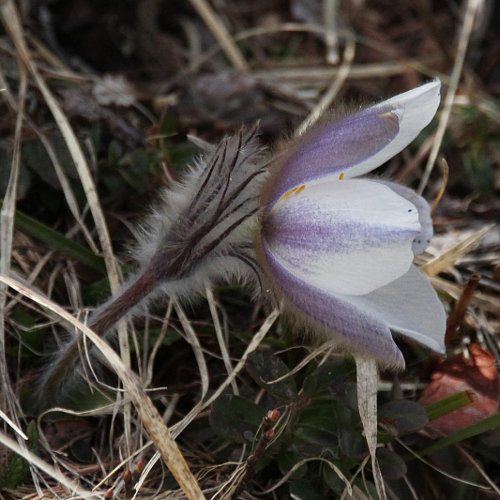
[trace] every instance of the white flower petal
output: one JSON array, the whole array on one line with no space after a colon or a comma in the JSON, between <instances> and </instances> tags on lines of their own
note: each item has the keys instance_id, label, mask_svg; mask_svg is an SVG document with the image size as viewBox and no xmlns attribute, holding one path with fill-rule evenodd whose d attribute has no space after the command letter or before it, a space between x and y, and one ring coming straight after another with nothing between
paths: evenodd
<instances>
[{"instance_id":1,"label":"white flower petal","mask_svg":"<svg viewBox=\"0 0 500 500\"><path fill-rule=\"evenodd\" d=\"M413 259L412 244L414 238L420 231L417 209L414 205L383 184L368 180L352 179L305 186L280 199L263 219L263 235L275 259L292 274L314 286L330 292L349 295L359 295L368 293L393 281L407 272Z\"/></svg>"},{"instance_id":2,"label":"white flower petal","mask_svg":"<svg viewBox=\"0 0 500 500\"><path fill-rule=\"evenodd\" d=\"M403 334L436 351L445 352L444 340L446 327L446 318L443 306L427 277L414 266L411 266L410 270L403 276L391 283L364 296L342 297L354 306L383 320L390 328Z\"/></svg>"},{"instance_id":3,"label":"white flower petal","mask_svg":"<svg viewBox=\"0 0 500 500\"><path fill-rule=\"evenodd\" d=\"M418 255L424 252L431 240L434 233L433 228L433 224L431 216L431 208L425 199L410 188L391 182L373 179L371 179L377 182L380 182L387 186L401 196L402 196L412 203L418 209L419 221L421 228L420 232L414 239L412 247L414 255Z\"/></svg>"}]
</instances>

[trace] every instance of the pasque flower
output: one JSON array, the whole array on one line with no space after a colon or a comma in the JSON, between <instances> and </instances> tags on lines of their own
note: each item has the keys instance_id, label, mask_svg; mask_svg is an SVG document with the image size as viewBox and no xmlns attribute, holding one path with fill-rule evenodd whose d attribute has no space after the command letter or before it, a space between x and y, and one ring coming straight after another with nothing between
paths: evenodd
<instances>
[{"instance_id":1,"label":"pasque flower","mask_svg":"<svg viewBox=\"0 0 500 500\"><path fill-rule=\"evenodd\" d=\"M404 367L403 356L392 338L390 330L395 330L437 351L444 350L445 315L442 305L428 280L412 263L414 256L425 249L433 233L429 207L426 201L411 190L393 183L369 178L359 178L388 160L408 145L433 118L440 101L440 81L434 81L335 122L324 124L308 133L295 144L292 149L279 156L263 191L264 210L258 247L259 261L272 291L306 325L335 336L353 354L365 353L375 357L383 366Z\"/></svg>"},{"instance_id":2,"label":"pasque flower","mask_svg":"<svg viewBox=\"0 0 500 500\"><path fill-rule=\"evenodd\" d=\"M166 190L155 210L142 226L136 253L138 270L116 295L99 307L89 319L88 326L103 337L110 337L117 321L145 301L161 292L178 301L188 301L216 282L231 280L252 281L274 300L281 303L306 326L336 337L348 352L369 354L385 366L402 367L404 360L391 335L391 328L438 351L443 350L445 318L443 308L428 280L412 264L414 255L424 250L432 235L430 211L426 201L411 190L390 182L360 177L391 158L409 144L434 116L439 103L440 82L435 81L349 116L314 127L267 163L264 159L264 149L258 142L255 129L243 130L207 150L181 180ZM38 391L40 407L49 404L81 377L82 369L78 364L80 336L76 335L67 342L41 376Z\"/></svg>"}]
</instances>

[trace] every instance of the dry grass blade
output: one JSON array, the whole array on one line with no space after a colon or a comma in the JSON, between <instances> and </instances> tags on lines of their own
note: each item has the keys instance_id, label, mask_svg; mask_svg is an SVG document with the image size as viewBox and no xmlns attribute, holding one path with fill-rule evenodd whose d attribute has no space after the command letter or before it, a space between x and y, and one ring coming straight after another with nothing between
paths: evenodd
<instances>
[{"instance_id":1,"label":"dry grass blade","mask_svg":"<svg viewBox=\"0 0 500 500\"><path fill-rule=\"evenodd\" d=\"M163 422L161 417L136 375L124 366L122 361L112 348L85 325L77 320L59 306L15 280L6 276L0 275L0 281L49 310L70 323L89 338L106 358L110 366L120 378L125 389L137 410L148 433L160 452L165 463L174 476L189 499L203 499L204 497L198 484L170 432Z\"/></svg>"},{"instance_id":2,"label":"dry grass blade","mask_svg":"<svg viewBox=\"0 0 500 500\"><path fill-rule=\"evenodd\" d=\"M33 76L58 126L65 141L78 173L95 222L95 225L103 251L104 259L112 293L117 292L120 286L120 279L108 229L98 196L95 184L81 147L70 124L68 119L60 107L32 59L25 39L23 30L17 10L12 0L7 0L0 5L2 18L6 29L15 45L20 58ZM125 323L121 321L118 325L118 334L121 356L127 366L131 366L130 351ZM130 409L126 405L124 409L125 417L125 432L128 439L130 433Z\"/></svg>"},{"instance_id":3,"label":"dry grass blade","mask_svg":"<svg viewBox=\"0 0 500 500\"><path fill-rule=\"evenodd\" d=\"M85 157L68 120L39 72L30 55L24 35L17 10L12 0L6 0L0 5L1 13L5 28L14 43L21 59L33 76L65 140L80 177L92 212L103 251L112 291L116 291L119 287L119 279L108 230L99 201L94 183Z\"/></svg>"},{"instance_id":4,"label":"dry grass blade","mask_svg":"<svg viewBox=\"0 0 500 500\"><path fill-rule=\"evenodd\" d=\"M420 267L421 270L431 277L435 276L441 272L452 266L462 257L472 250L479 242L496 224L490 224L474 232L474 233L458 242L438 256L434 258Z\"/></svg>"},{"instance_id":5,"label":"dry grass blade","mask_svg":"<svg viewBox=\"0 0 500 500\"><path fill-rule=\"evenodd\" d=\"M448 90L444 102L443 110L440 117L438 127L431 151L417 191L420 195L424 191L429 179L435 164L449 120L456 92L462 72L466 54L474 23L478 9L483 0L468 0L463 22L460 32L456 56L448 87Z\"/></svg>"},{"instance_id":6,"label":"dry grass blade","mask_svg":"<svg viewBox=\"0 0 500 500\"><path fill-rule=\"evenodd\" d=\"M339 4L338 0L325 0L323 3L323 10L326 30L325 37L325 44L327 48L327 54L326 59L329 64L336 64L339 62L338 47L338 27L337 27L339 15Z\"/></svg>"},{"instance_id":7,"label":"dry grass blade","mask_svg":"<svg viewBox=\"0 0 500 500\"><path fill-rule=\"evenodd\" d=\"M146 387L150 385L153 378L153 373L154 363L157 354L167 333L167 330L169 325L171 314L173 308L173 304L171 300L169 301L162 324L161 331L149 355L147 360L144 360L144 365L147 366L145 373L145 378L144 382ZM146 352L146 345L144 351Z\"/></svg>"},{"instance_id":8,"label":"dry grass blade","mask_svg":"<svg viewBox=\"0 0 500 500\"><path fill-rule=\"evenodd\" d=\"M217 311L217 305L211 288L207 287L205 291L211 314L213 321L214 328L221 353L228 374L232 372L232 367L229 353L226 344ZM232 388L234 395L239 393L237 384L235 379L231 383Z\"/></svg>"},{"instance_id":9,"label":"dry grass blade","mask_svg":"<svg viewBox=\"0 0 500 500\"><path fill-rule=\"evenodd\" d=\"M347 494L352 495L353 491L352 487L348 480L342 472L336 465L329 461L323 458L319 457L313 457L304 459L298 462L275 484L270 488L264 491L260 492L261 495L272 493L274 491L288 480L293 473L297 470L303 465L309 462L318 461L325 463L331 468L346 485L346 490Z\"/></svg>"},{"instance_id":10,"label":"dry grass blade","mask_svg":"<svg viewBox=\"0 0 500 500\"><path fill-rule=\"evenodd\" d=\"M440 202L445 193L449 178L449 167L445 158L441 158L441 163L443 171L443 176L441 186L432 204L431 209L431 213L432 215Z\"/></svg>"},{"instance_id":11,"label":"dry grass blade","mask_svg":"<svg viewBox=\"0 0 500 500\"><path fill-rule=\"evenodd\" d=\"M67 488L72 494L77 494L83 498L96 499L101 497L101 495L85 490L77 483L69 479L57 469L51 466L41 459L40 457L20 446L17 442L0 432L0 443L24 458L33 466L43 471Z\"/></svg>"},{"instance_id":12,"label":"dry grass blade","mask_svg":"<svg viewBox=\"0 0 500 500\"><path fill-rule=\"evenodd\" d=\"M236 68L245 72L249 71L248 65L242 56L239 50L229 34L222 21L216 13L205 0L190 0L191 3L205 22L216 39L219 43L223 51Z\"/></svg>"},{"instance_id":13,"label":"dry grass blade","mask_svg":"<svg viewBox=\"0 0 500 500\"><path fill-rule=\"evenodd\" d=\"M330 359L332 354L338 347L335 341L326 341L314 349L301 360L294 368L284 375L275 379L271 380L266 380L266 384L275 384L280 382L294 375L304 368L309 365L312 360L322 355L322 358L318 364L320 366L328 359Z\"/></svg>"},{"instance_id":14,"label":"dry grass blade","mask_svg":"<svg viewBox=\"0 0 500 500\"><path fill-rule=\"evenodd\" d=\"M348 36L346 42L344 53L343 61L334 80L329 87L310 114L303 122L297 130L295 134L296 136L300 136L320 118L323 114L331 105L348 76L355 56L355 41L352 36Z\"/></svg>"},{"instance_id":15,"label":"dry grass blade","mask_svg":"<svg viewBox=\"0 0 500 500\"><path fill-rule=\"evenodd\" d=\"M451 341L464 318L467 309L481 277L481 275L477 273L472 274L462 292L451 313L448 318L445 339L446 345L450 345L450 341Z\"/></svg>"},{"instance_id":16,"label":"dry grass blade","mask_svg":"<svg viewBox=\"0 0 500 500\"><path fill-rule=\"evenodd\" d=\"M1 410L0 411L0 419L4 421L11 427L14 432L24 440L28 440L28 438L26 435L19 426L15 423Z\"/></svg>"},{"instance_id":17,"label":"dry grass blade","mask_svg":"<svg viewBox=\"0 0 500 500\"><path fill-rule=\"evenodd\" d=\"M269 331L280 314L279 310L275 309L269 315L263 323L256 334L252 338L245 351L240 359L231 372L213 394L205 401L201 400L181 421L172 426L172 436L177 437L199 413L210 406L226 389L241 371L245 365L250 354L256 350Z\"/></svg>"},{"instance_id":18,"label":"dry grass blade","mask_svg":"<svg viewBox=\"0 0 500 500\"><path fill-rule=\"evenodd\" d=\"M47 153L52 163L54 169L70 210L82 231L85 237L87 242L93 251L97 254L98 250L83 219L80 214L78 204L75 196L71 188L69 180L58 157L55 149L48 137L43 131L39 129L29 116L25 116L24 119L31 129L37 134ZM3 74L0 70L0 85L6 89L4 95L10 107L18 114L19 112L18 107L7 85Z\"/></svg>"},{"instance_id":19,"label":"dry grass blade","mask_svg":"<svg viewBox=\"0 0 500 500\"><path fill-rule=\"evenodd\" d=\"M486 472L480 464L464 447L460 447L460 451L463 456L470 462L479 473L487 482L493 491L500 497L500 489L494 481ZM483 488L485 487L481 485Z\"/></svg>"},{"instance_id":20,"label":"dry grass blade","mask_svg":"<svg viewBox=\"0 0 500 500\"><path fill-rule=\"evenodd\" d=\"M305 84L313 82L322 84L329 81L338 76L341 67L309 66L311 67L283 67L264 69L256 69L252 74L261 80L284 82L295 82ZM380 77L395 76L403 74L410 68L417 66L417 60L407 59L400 62L383 62L371 64L353 64L349 73L349 78L355 80L371 79ZM298 31L300 25L295 27Z\"/></svg>"},{"instance_id":21,"label":"dry grass blade","mask_svg":"<svg viewBox=\"0 0 500 500\"><path fill-rule=\"evenodd\" d=\"M209 407L223 392L230 384L240 372L243 368L250 354L256 350L271 328L272 326L279 316L280 312L278 309L274 309L267 317L259 329L257 333L253 336L244 353L232 371L226 379L205 403L204 402L203 408Z\"/></svg>"},{"instance_id":22,"label":"dry grass blade","mask_svg":"<svg viewBox=\"0 0 500 500\"><path fill-rule=\"evenodd\" d=\"M206 362L201 345L197 336L182 307L178 303L174 303L174 307L182 325L188 341L192 347L198 366L200 374L202 391L201 396L201 400L203 400L208 391L209 383L209 376Z\"/></svg>"},{"instance_id":23,"label":"dry grass blade","mask_svg":"<svg viewBox=\"0 0 500 500\"><path fill-rule=\"evenodd\" d=\"M20 80L18 113L16 119L14 142L14 148L12 157L11 170L3 204L0 213L0 246L1 250L0 261L0 273L10 274L14 229L14 221L20 169L21 134L24 117L25 104L27 88L27 72L19 61L19 70ZM6 331L5 327L6 317L7 287L3 282L0 286L0 369L1 391L1 407L9 412L9 416L2 412L10 426L16 430L21 428L18 416L18 404L11 380L8 368L6 342ZM29 453L25 440L21 433L17 430L18 442L15 446L24 453Z\"/></svg>"},{"instance_id":24,"label":"dry grass blade","mask_svg":"<svg viewBox=\"0 0 500 500\"><path fill-rule=\"evenodd\" d=\"M252 339L241 358L228 376L207 401L201 401L180 421L171 427L171 433L174 438L178 437L201 411L209 407L227 388L241 371L245 365L249 355L256 350L271 328L274 323L278 318L280 313L278 309L274 309L266 319ZM144 482L148 470L150 470L159 458L159 454L157 452L151 459L147 467L144 471L138 483L139 486Z\"/></svg>"},{"instance_id":25,"label":"dry grass blade","mask_svg":"<svg viewBox=\"0 0 500 500\"><path fill-rule=\"evenodd\" d=\"M397 438L397 441L403 448L420 461L425 464L429 467L437 471L445 477L453 480L463 484L474 486L474 487L487 492L490 488L479 483L467 480L460 477L454 476L430 462L425 458L419 455L401 439Z\"/></svg>"}]
</instances>

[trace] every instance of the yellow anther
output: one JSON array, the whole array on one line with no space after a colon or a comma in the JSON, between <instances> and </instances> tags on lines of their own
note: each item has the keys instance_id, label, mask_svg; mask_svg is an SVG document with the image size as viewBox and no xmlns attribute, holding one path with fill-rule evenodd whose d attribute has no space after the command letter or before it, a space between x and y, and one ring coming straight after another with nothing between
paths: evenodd
<instances>
[{"instance_id":1,"label":"yellow anther","mask_svg":"<svg viewBox=\"0 0 500 500\"><path fill-rule=\"evenodd\" d=\"M339 177L339 180L343 180L344 176L344 173L342 172Z\"/></svg>"},{"instance_id":2,"label":"yellow anther","mask_svg":"<svg viewBox=\"0 0 500 500\"><path fill-rule=\"evenodd\" d=\"M295 187L288 191L284 194L281 196L280 200L286 199L287 198L293 194L297 194L301 192L304 188L305 190L306 185L302 185L299 187Z\"/></svg>"}]
</instances>

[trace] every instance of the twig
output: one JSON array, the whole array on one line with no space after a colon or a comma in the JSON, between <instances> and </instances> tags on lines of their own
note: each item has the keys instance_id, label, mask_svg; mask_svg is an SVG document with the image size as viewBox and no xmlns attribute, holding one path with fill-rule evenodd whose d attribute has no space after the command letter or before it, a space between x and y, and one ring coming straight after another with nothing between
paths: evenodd
<instances>
[{"instance_id":1,"label":"twig","mask_svg":"<svg viewBox=\"0 0 500 500\"><path fill-rule=\"evenodd\" d=\"M463 320L466 311L482 276L478 273L473 273L470 277L461 295L447 321L445 340L445 344L448 345L450 341L452 341L459 327Z\"/></svg>"},{"instance_id":2,"label":"twig","mask_svg":"<svg viewBox=\"0 0 500 500\"><path fill-rule=\"evenodd\" d=\"M254 451L246 460L246 471L241 481L233 493L231 498L236 498L238 495L253 477L255 473L255 467L264 454L265 451L275 435L275 431L272 427L278 420L280 416L280 412L274 409L267 412L267 413L262 420L261 429L261 434Z\"/></svg>"}]
</instances>

